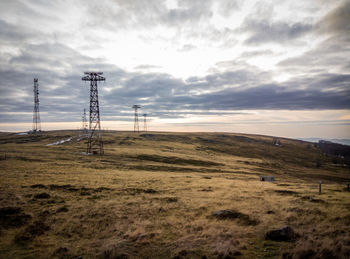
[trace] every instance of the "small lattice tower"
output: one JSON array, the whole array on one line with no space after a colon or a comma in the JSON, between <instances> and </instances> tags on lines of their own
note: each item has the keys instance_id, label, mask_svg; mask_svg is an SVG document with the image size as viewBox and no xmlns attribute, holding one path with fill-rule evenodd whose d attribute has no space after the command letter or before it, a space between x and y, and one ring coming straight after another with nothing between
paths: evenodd
<instances>
[{"instance_id":1,"label":"small lattice tower","mask_svg":"<svg viewBox=\"0 0 350 259\"><path fill-rule=\"evenodd\" d=\"M90 102L89 123L88 142L87 149L87 153L98 154L98 152L101 156L104 152L103 148L103 144L101 132L100 115L99 109L98 92L97 81L105 81L105 78L102 76L103 72L83 72L86 76L82 77L82 81L90 81Z\"/></svg>"},{"instance_id":2,"label":"small lattice tower","mask_svg":"<svg viewBox=\"0 0 350 259\"><path fill-rule=\"evenodd\" d=\"M34 96L34 101L33 120L32 131L33 133L37 133L41 132L41 125L39 109L39 89L38 78L34 78L34 90L33 88Z\"/></svg>"},{"instance_id":3,"label":"small lattice tower","mask_svg":"<svg viewBox=\"0 0 350 259\"><path fill-rule=\"evenodd\" d=\"M83 134L86 134L88 131L88 126L86 113L86 109L84 107L84 110L82 118L82 130Z\"/></svg>"},{"instance_id":4,"label":"small lattice tower","mask_svg":"<svg viewBox=\"0 0 350 259\"><path fill-rule=\"evenodd\" d=\"M147 114L143 114L144 120L144 131L147 132Z\"/></svg>"},{"instance_id":5,"label":"small lattice tower","mask_svg":"<svg viewBox=\"0 0 350 259\"><path fill-rule=\"evenodd\" d=\"M138 117L138 109L142 107L139 105L134 105L131 107L135 110L134 117L134 132L139 132L139 128Z\"/></svg>"}]
</instances>

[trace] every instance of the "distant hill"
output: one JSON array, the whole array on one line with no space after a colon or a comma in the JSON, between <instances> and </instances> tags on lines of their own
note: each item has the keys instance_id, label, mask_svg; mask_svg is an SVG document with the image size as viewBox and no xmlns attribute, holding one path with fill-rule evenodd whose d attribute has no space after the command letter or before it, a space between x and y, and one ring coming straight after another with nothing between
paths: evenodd
<instances>
[{"instance_id":1,"label":"distant hill","mask_svg":"<svg viewBox=\"0 0 350 259\"><path fill-rule=\"evenodd\" d=\"M350 139L333 139L317 138L300 138L298 139L303 140L305 141L317 143L318 142L321 140L329 141L335 143L346 145L350 146Z\"/></svg>"}]
</instances>

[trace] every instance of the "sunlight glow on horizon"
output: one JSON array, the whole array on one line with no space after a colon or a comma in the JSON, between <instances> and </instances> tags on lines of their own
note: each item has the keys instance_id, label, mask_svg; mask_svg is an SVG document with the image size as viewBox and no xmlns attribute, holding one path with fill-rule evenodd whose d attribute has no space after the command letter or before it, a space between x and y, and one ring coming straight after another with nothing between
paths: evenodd
<instances>
[{"instance_id":1,"label":"sunlight glow on horizon","mask_svg":"<svg viewBox=\"0 0 350 259\"><path fill-rule=\"evenodd\" d=\"M163 119L155 117L148 117L147 124L149 131L191 132L223 132L267 135L292 138L310 137L329 138L350 138L350 133L348 130L350 123L350 115L348 110L342 110L312 111L308 110L300 111L274 110L258 110L250 111L242 110L240 114L206 115L190 115L183 118L173 118ZM129 121L113 120L101 120L101 128L107 130L133 131L133 117L129 116ZM42 122L42 130L57 130L70 129L77 130L81 128L81 122ZM0 123L0 131L11 132L21 132L31 130L32 123ZM141 132L143 128L143 119L139 115L139 123ZM323 125L321 130L319 125Z\"/></svg>"}]
</instances>

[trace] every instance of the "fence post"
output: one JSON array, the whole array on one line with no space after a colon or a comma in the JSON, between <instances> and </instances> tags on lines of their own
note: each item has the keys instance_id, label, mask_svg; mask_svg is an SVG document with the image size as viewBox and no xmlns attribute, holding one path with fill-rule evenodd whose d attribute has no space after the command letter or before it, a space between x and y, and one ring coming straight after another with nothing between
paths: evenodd
<instances>
[{"instance_id":1,"label":"fence post","mask_svg":"<svg viewBox=\"0 0 350 259\"><path fill-rule=\"evenodd\" d=\"M321 194L322 190L322 181L320 181L319 184L319 194Z\"/></svg>"}]
</instances>

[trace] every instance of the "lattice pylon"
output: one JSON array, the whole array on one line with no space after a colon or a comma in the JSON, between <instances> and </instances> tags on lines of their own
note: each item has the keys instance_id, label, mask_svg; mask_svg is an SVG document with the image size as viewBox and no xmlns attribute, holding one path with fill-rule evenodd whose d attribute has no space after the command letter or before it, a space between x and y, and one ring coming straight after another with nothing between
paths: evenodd
<instances>
[{"instance_id":1,"label":"lattice pylon","mask_svg":"<svg viewBox=\"0 0 350 259\"><path fill-rule=\"evenodd\" d=\"M144 120L144 129L143 129L146 133L148 129L147 128L147 114L143 114Z\"/></svg>"},{"instance_id":2,"label":"lattice pylon","mask_svg":"<svg viewBox=\"0 0 350 259\"><path fill-rule=\"evenodd\" d=\"M98 92L97 81L105 81L105 78L102 76L103 72L83 72L86 76L82 77L82 81L90 81L90 102L89 123L88 142L87 149L87 153L91 153L95 154L99 153L100 155L104 154L102 137L101 133L100 114L99 109Z\"/></svg>"},{"instance_id":3,"label":"lattice pylon","mask_svg":"<svg viewBox=\"0 0 350 259\"><path fill-rule=\"evenodd\" d=\"M134 105L131 107L135 110L134 115L134 132L139 132L139 128L138 115L138 109L142 107L139 105Z\"/></svg>"},{"instance_id":4,"label":"lattice pylon","mask_svg":"<svg viewBox=\"0 0 350 259\"><path fill-rule=\"evenodd\" d=\"M84 134L88 133L88 125L86 113L86 109L84 108L82 119L82 133Z\"/></svg>"},{"instance_id":5,"label":"lattice pylon","mask_svg":"<svg viewBox=\"0 0 350 259\"><path fill-rule=\"evenodd\" d=\"M34 78L34 90L33 88L34 96L34 102L33 119L32 133L37 133L41 131L41 123L39 109L39 89L38 78Z\"/></svg>"}]
</instances>

